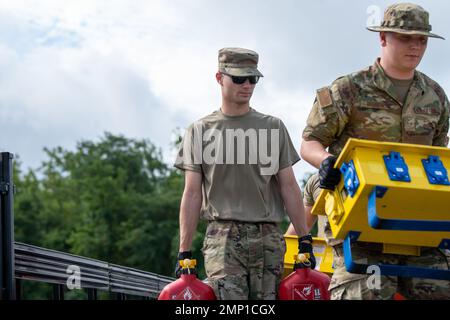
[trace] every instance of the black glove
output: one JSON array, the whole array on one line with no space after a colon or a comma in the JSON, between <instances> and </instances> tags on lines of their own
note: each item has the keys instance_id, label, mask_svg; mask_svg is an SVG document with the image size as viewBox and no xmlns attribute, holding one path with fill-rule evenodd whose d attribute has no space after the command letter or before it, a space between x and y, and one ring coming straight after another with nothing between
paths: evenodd
<instances>
[{"instance_id":1,"label":"black glove","mask_svg":"<svg viewBox=\"0 0 450 320\"><path fill-rule=\"evenodd\" d=\"M319 177L320 183L319 188L333 190L339 182L341 177L341 173L339 169L334 168L335 163L337 159L335 156L330 156L321 162L319 170Z\"/></svg>"},{"instance_id":2,"label":"black glove","mask_svg":"<svg viewBox=\"0 0 450 320\"><path fill-rule=\"evenodd\" d=\"M316 260L313 251L312 241L313 241L311 234L298 238L298 251L299 255L302 254L309 255L309 257L307 257L309 261L297 263L294 264L294 270L300 268L309 268L314 269L316 266ZM310 242L305 242L308 241Z\"/></svg>"},{"instance_id":3,"label":"black glove","mask_svg":"<svg viewBox=\"0 0 450 320\"><path fill-rule=\"evenodd\" d=\"M188 259L192 259L192 252L190 251L182 251L184 252L179 252L177 258L175 269L175 274L176 278L179 278L181 276L182 272L182 268L179 263L180 260Z\"/></svg>"}]
</instances>

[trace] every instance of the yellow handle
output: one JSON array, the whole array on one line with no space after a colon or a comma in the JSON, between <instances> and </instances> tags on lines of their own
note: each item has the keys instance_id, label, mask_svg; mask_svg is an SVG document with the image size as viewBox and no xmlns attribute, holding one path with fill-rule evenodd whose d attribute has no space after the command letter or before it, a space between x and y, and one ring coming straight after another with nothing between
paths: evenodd
<instances>
[{"instance_id":1,"label":"yellow handle","mask_svg":"<svg viewBox=\"0 0 450 320\"><path fill-rule=\"evenodd\" d=\"M196 266L196 259L185 259L183 260L179 260L179 263L183 270L184 269L191 268L195 268Z\"/></svg>"},{"instance_id":2,"label":"yellow handle","mask_svg":"<svg viewBox=\"0 0 450 320\"><path fill-rule=\"evenodd\" d=\"M295 263L301 263L305 265L306 266L310 266L311 264L310 259L310 254L308 253L299 253L299 254L294 256Z\"/></svg>"}]
</instances>

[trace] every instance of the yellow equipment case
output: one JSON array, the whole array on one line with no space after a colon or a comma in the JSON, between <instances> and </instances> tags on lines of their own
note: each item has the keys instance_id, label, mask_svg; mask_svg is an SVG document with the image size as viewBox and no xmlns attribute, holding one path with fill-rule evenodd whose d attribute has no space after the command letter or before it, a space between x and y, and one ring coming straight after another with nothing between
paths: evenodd
<instances>
[{"instance_id":1,"label":"yellow equipment case","mask_svg":"<svg viewBox=\"0 0 450 320\"><path fill-rule=\"evenodd\" d=\"M349 272L365 273L368 265L354 263L351 253L351 244L357 241L383 243L383 253L410 255L420 255L420 247L438 247L444 249L450 249L450 184L447 171L450 166L450 149L439 147L349 139L334 166L342 171L342 179L334 191L322 190L312 210L313 214L326 214L330 223L333 235L336 239L345 239L343 247L346 267ZM439 279L450 279L450 270L439 270L409 266L379 264L382 275L390 275Z\"/></svg>"},{"instance_id":2,"label":"yellow equipment case","mask_svg":"<svg viewBox=\"0 0 450 320\"><path fill-rule=\"evenodd\" d=\"M331 246L327 246L325 239L317 237L313 237L313 250L316 260L316 270L327 274L331 276L333 272L333 254ZM298 236L294 235L285 235L286 249L284 260L284 270L283 277L285 277L294 271L293 269L295 261L295 258L298 254Z\"/></svg>"}]
</instances>

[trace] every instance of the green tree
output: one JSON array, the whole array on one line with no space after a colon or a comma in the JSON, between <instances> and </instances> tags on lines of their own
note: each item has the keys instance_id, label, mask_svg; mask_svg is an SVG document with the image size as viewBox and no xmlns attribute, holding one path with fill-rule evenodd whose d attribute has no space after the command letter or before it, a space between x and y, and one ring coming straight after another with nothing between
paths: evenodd
<instances>
[{"instance_id":1,"label":"green tree","mask_svg":"<svg viewBox=\"0 0 450 320\"><path fill-rule=\"evenodd\" d=\"M43 206L40 183L34 171L30 170L23 176L20 166L20 159L17 155L13 163L13 179L16 189L14 197L14 209L15 241L17 241L37 245L41 244L42 234L42 221L40 216Z\"/></svg>"},{"instance_id":2,"label":"green tree","mask_svg":"<svg viewBox=\"0 0 450 320\"><path fill-rule=\"evenodd\" d=\"M88 141L80 141L73 152L60 147L45 150L47 158L42 164L38 174L31 171L21 178L20 168L16 168L18 191L16 202L16 232L20 241L123 265L168 275L173 275L173 256L169 254L172 244L178 233L178 213L183 184L183 178L178 171L170 169L162 160L161 152L148 140L129 139L123 136L106 133L98 142Z\"/></svg>"},{"instance_id":3,"label":"green tree","mask_svg":"<svg viewBox=\"0 0 450 320\"><path fill-rule=\"evenodd\" d=\"M179 242L179 208L184 185L184 173L163 163L161 151L148 140L129 139L123 136L106 133L97 141L80 141L72 151L60 147L45 149L46 158L39 169L22 172L19 158L15 161L14 176L17 192L15 196L15 235L17 241L71 253L169 276L173 276ZM192 246L193 255L198 261L199 278L205 278L203 258L201 251L206 225L205 221L200 221ZM32 283L25 288L32 298L47 298L52 291L47 287ZM171 147L176 148L182 139L178 138Z\"/></svg>"}]
</instances>

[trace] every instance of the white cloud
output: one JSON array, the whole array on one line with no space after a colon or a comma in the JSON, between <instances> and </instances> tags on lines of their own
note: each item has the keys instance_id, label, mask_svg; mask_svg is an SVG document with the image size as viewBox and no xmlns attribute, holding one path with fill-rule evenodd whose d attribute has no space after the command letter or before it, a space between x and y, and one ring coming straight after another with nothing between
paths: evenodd
<instances>
[{"instance_id":1,"label":"white cloud","mask_svg":"<svg viewBox=\"0 0 450 320\"><path fill-rule=\"evenodd\" d=\"M55 146L74 147L76 140L96 138L105 130L137 137L149 138L159 146L166 148L176 127L184 127L220 106L220 92L214 78L217 65L217 51L224 46L246 46L260 52L260 67L265 77L258 86L252 103L259 111L280 117L287 125L295 145L299 146L301 133L314 98L315 89L326 85L339 76L362 68L372 63L379 51L376 34L366 31L367 9L371 4L386 8L388 1L329 1L305 2L290 0L276 1L169 1L160 0L120 1L62 1L0 0L0 124L4 129L0 141L0 148L20 153L25 164L36 166L43 157L41 146ZM450 73L442 64L450 52L449 41L431 43L421 69L449 89ZM449 4L438 1L417 1L430 11L433 30L450 38L450 28L443 13ZM296 165L297 177L312 169L307 164ZM171 162L170 153L166 149L166 160Z\"/></svg>"}]
</instances>

